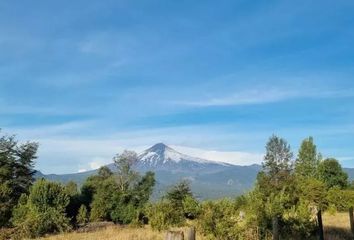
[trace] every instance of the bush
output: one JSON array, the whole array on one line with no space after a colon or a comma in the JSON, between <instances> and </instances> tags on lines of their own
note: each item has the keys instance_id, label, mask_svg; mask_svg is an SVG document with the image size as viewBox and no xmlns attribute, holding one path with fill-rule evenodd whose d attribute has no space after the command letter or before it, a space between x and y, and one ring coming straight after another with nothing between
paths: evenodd
<instances>
[{"instance_id":1,"label":"bush","mask_svg":"<svg viewBox=\"0 0 354 240\"><path fill-rule=\"evenodd\" d=\"M22 195L19 202L18 206L15 208L12 221L19 230L19 234L22 234L27 237L38 237L48 233L63 232L70 229L69 220L66 216L65 210L69 202L69 198L65 192L64 188L60 184L43 180L39 180L31 188L29 196Z\"/></svg>"},{"instance_id":2,"label":"bush","mask_svg":"<svg viewBox=\"0 0 354 240\"><path fill-rule=\"evenodd\" d=\"M197 218L200 213L200 205L198 201L194 198L191 196L187 196L183 199L182 203L184 215L187 219L193 219Z\"/></svg>"},{"instance_id":3,"label":"bush","mask_svg":"<svg viewBox=\"0 0 354 240\"><path fill-rule=\"evenodd\" d=\"M152 204L150 204L146 209L147 214L149 221L149 223L154 230L159 230L157 231L165 230L172 226L182 226L185 222L185 220L183 212L181 211L176 210L170 202L166 201L162 201Z\"/></svg>"},{"instance_id":4,"label":"bush","mask_svg":"<svg viewBox=\"0 0 354 240\"><path fill-rule=\"evenodd\" d=\"M129 204L125 204L119 201L118 201L116 205L113 210L112 209L111 216L112 220L116 223L125 224L129 224L131 223L138 218L138 212L137 208L133 205L128 203Z\"/></svg>"},{"instance_id":5,"label":"bush","mask_svg":"<svg viewBox=\"0 0 354 240\"><path fill-rule=\"evenodd\" d=\"M352 190L342 190L338 187L333 187L335 188L331 188L328 192L327 197L328 204L336 209L336 210L341 211L345 211L349 209L347 208L354 206L354 191Z\"/></svg>"},{"instance_id":6,"label":"bush","mask_svg":"<svg viewBox=\"0 0 354 240\"><path fill-rule=\"evenodd\" d=\"M210 201L204 202L201 206L201 211L200 215L198 219L198 226L200 227L201 231L207 238L214 239L239 239L243 237L246 232L246 223L244 213L239 207L236 201L225 199L217 201Z\"/></svg>"}]
</instances>

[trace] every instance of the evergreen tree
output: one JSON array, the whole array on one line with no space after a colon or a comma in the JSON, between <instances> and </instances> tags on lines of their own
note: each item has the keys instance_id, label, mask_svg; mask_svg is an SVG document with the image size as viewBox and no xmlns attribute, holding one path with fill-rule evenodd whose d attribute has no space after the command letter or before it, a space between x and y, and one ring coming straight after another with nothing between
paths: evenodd
<instances>
[{"instance_id":1,"label":"evergreen tree","mask_svg":"<svg viewBox=\"0 0 354 240\"><path fill-rule=\"evenodd\" d=\"M321 155L317 154L316 146L313 141L313 140L312 136L308 138L304 139L299 150L298 156L295 162L295 173L299 176L306 178L318 178L318 167L320 160L320 156Z\"/></svg>"}]
</instances>

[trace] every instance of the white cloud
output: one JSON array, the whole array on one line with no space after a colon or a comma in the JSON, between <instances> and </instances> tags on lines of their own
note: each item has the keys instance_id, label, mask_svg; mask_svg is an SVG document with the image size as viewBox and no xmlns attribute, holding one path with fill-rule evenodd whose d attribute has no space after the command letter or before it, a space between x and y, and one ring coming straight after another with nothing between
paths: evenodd
<instances>
[{"instance_id":1,"label":"white cloud","mask_svg":"<svg viewBox=\"0 0 354 240\"><path fill-rule=\"evenodd\" d=\"M92 170L100 168L100 167L108 164L112 162L112 159L110 158L99 157L95 157L89 164L90 169Z\"/></svg>"},{"instance_id":2,"label":"white cloud","mask_svg":"<svg viewBox=\"0 0 354 240\"><path fill-rule=\"evenodd\" d=\"M284 100L296 98L321 98L344 97L350 97L354 96L353 90L338 90L333 91L305 89L293 89L295 90L270 88L258 88L240 91L226 96L220 96L208 98L200 100L184 101L179 101L173 102L179 105L194 106L198 107L219 106L241 105L262 104L282 101Z\"/></svg>"},{"instance_id":3,"label":"white cloud","mask_svg":"<svg viewBox=\"0 0 354 240\"><path fill-rule=\"evenodd\" d=\"M260 164L263 158L263 154L249 152L233 151L222 151L206 150L198 148L193 148L189 147L172 145L171 147L180 152L188 155L205 159L210 160L228 163L236 165L243 165Z\"/></svg>"}]
</instances>

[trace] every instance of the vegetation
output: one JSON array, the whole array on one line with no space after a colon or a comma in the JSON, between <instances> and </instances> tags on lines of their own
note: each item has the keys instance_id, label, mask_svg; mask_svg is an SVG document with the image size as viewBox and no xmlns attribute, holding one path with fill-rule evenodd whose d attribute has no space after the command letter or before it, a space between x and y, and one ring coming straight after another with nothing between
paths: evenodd
<instances>
[{"instance_id":1,"label":"vegetation","mask_svg":"<svg viewBox=\"0 0 354 240\"><path fill-rule=\"evenodd\" d=\"M33 170L34 160L36 159L36 155L38 144L33 142L28 142L24 144L19 144L14 136L2 136L0 139L0 227L9 226L12 213L14 208L18 202L21 195L29 192L29 188L34 180L33 177L34 172Z\"/></svg>"},{"instance_id":2,"label":"vegetation","mask_svg":"<svg viewBox=\"0 0 354 240\"><path fill-rule=\"evenodd\" d=\"M32 237L36 237L41 236L47 233L63 232L70 229L69 219L66 215L66 207L68 206L70 199L66 193L64 187L57 183L47 181L42 179L36 182L31 188L29 195L22 195L18 205L14 210L12 222L18 229L17 233L21 236Z\"/></svg>"},{"instance_id":3,"label":"vegetation","mask_svg":"<svg viewBox=\"0 0 354 240\"><path fill-rule=\"evenodd\" d=\"M165 240L165 232L158 232L153 230L147 226L139 228L135 228L116 226L109 226L101 229L96 229L91 231L85 232L74 232L51 236L41 239L44 240L73 240L71 239L80 240L114 240L118 239L131 240ZM325 214L323 219L324 223L326 239L335 240L351 240L350 228L347 213L336 213L335 215ZM198 231L197 232L196 239L201 240L209 240L213 238L205 236ZM252 235L249 233L245 239L250 240L257 240L259 239L256 233ZM180 228L177 230L186 230L185 228ZM186 236L186 231L184 235Z\"/></svg>"},{"instance_id":4,"label":"vegetation","mask_svg":"<svg viewBox=\"0 0 354 240\"><path fill-rule=\"evenodd\" d=\"M75 183L70 182L65 185L41 179L33 183L33 163L37 149L37 143L27 143L21 146L11 137L4 136L0 140L0 213L0 225L8 229L1 231L14 238L39 237L49 233L67 232L73 229L85 228L101 221L117 223L123 226L129 225L143 227L148 224L148 231L154 230L161 231L176 227L196 226L201 239L268 239L274 234L279 234L281 239L316 239L318 230L317 213L324 211L331 213L345 211L354 206L354 192L348 181L348 177L343 171L337 160L331 158L322 160L311 137L304 139L295 160L289 144L283 138L272 135L267 143L265 157L254 188L248 193L233 199L199 202L192 193L189 182L183 181L171 187L158 202L149 201L155 182L154 172L139 173L133 170L138 158L135 152L127 151L115 156L113 170L106 167L100 168L97 175L89 177L79 190ZM152 233L152 239L160 239L160 233ZM76 239L82 235L73 235Z\"/></svg>"}]
</instances>

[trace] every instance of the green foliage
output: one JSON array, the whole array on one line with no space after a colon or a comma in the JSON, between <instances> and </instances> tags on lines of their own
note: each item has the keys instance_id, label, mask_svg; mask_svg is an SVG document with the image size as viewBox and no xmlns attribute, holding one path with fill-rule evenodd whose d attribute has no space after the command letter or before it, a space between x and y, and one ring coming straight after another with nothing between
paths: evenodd
<instances>
[{"instance_id":1,"label":"green foliage","mask_svg":"<svg viewBox=\"0 0 354 240\"><path fill-rule=\"evenodd\" d=\"M183 207L183 200L188 196L192 196L192 194L189 182L185 181L181 181L181 182L175 185L168 191L166 195L166 199L171 202L171 203L175 208L179 208L182 209Z\"/></svg>"},{"instance_id":2,"label":"green foliage","mask_svg":"<svg viewBox=\"0 0 354 240\"><path fill-rule=\"evenodd\" d=\"M254 220L259 228L261 235L272 229L272 218L279 218L280 234L284 239L294 238L297 239L308 239L315 234L315 217L318 209L323 209L327 207L326 194L326 188L324 183L316 179L317 175L317 166L318 156L312 138L303 140L295 166L295 173L293 172L291 160L292 155L289 146L286 141L273 136L266 145L267 152L264 159L263 168L264 171L259 173L255 190L249 196L249 200L247 208L249 213L255 216Z\"/></svg>"},{"instance_id":3,"label":"green foliage","mask_svg":"<svg viewBox=\"0 0 354 240\"><path fill-rule=\"evenodd\" d=\"M299 150L298 156L295 162L295 173L299 176L303 177L304 178L318 178L318 166L321 159L320 154L317 154L316 146L313 141L313 140L312 136L308 138L304 139Z\"/></svg>"},{"instance_id":4,"label":"green foliage","mask_svg":"<svg viewBox=\"0 0 354 240\"><path fill-rule=\"evenodd\" d=\"M146 210L150 225L155 229L160 231L174 226L180 226L184 224L187 218L192 219L196 218L200 213L200 206L197 200L193 196L188 182L182 181L174 186L169 190L164 198L160 201L154 204L149 205Z\"/></svg>"},{"instance_id":5,"label":"green foliage","mask_svg":"<svg viewBox=\"0 0 354 240\"><path fill-rule=\"evenodd\" d=\"M148 172L142 177L132 186L124 192L118 191L114 194L113 201L113 206L111 214L112 221L125 224L130 223L134 221L139 221L139 216L142 212L144 207L148 201L152 192L155 181L154 173Z\"/></svg>"},{"instance_id":6,"label":"green foliage","mask_svg":"<svg viewBox=\"0 0 354 240\"><path fill-rule=\"evenodd\" d=\"M106 179L112 176L113 174L113 173L107 166L103 166L99 168L98 173L98 177L101 179Z\"/></svg>"},{"instance_id":7,"label":"green foliage","mask_svg":"<svg viewBox=\"0 0 354 240\"><path fill-rule=\"evenodd\" d=\"M202 232L207 238L212 239L247 239L246 236L247 232L251 230L252 226L248 224L247 214L245 212L242 208L245 208L242 201L238 201L241 199L234 200L224 199L217 201L208 201L201 204L201 212L198 218L198 225Z\"/></svg>"},{"instance_id":8,"label":"green foliage","mask_svg":"<svg viewBox=\"0 0 354 240\"><path fill-rule=\"evenodd\" d=\"M71 181L66 184L64 189L66 194L69 196L69 203L66 208L66 212L67 216L71 219L71 222L74 226L76 223L76 217L78 213L78 211L81 205L81 201L79 191L78 193L78 188L76 183L72 181Z\"/></svg>"},{"instance_id":9,"label":"green foliage","mask_svg":"<svg viewBox=\"0 0 354 240\"><path fill-rule=\"evenodd\" d=\"M263 170L276 182L281 180L281 176L286 175L290 172L292 167L291 162L293 155L290 149L290 145L283 139L273 135L267 143L266 148L266 154L264 158L263 166Z\"/></svg>"},{"instance_id":10,"label":"green foliage","mask_svg":"<svg viewBox=\"0 0 354 240\"><path fill-rule=\"evenodd\" d=\"M299 197L302 200L307 202L320 209L324 210L328 204L327 203L326 199L327 191L326 186L323 182L313 178L308 178L306 179L300 178L300 181L297 182L297 192L295 193L295 197Z\"/></svg>"},{"instance_id":11,"label":"green foliage","mask_svg":"<svg viewBox=\"0 0 354 240\"><path fill-rule=\"evenodd\" d=\"M281 221L282 225L282 235L284 239L315 239L316 234L317 230L317 224L315 216L317 208L313 208L312 204L305 200L300 200L297 204L292 206L288 209L286 209L282 215Z\"/></svg>"},{"instance_id":12,"label":"green foliage","mask_svg":"<svg viewBox=\"0 0 354 240\"><path fill-rule=\"evenodd\" d=\"M354 191L352 190L342 190L338 187L334 187L330 189L329 188L328 192L326 200L327 200L329 205L335 208L336 210L341 211L345 211L350 207L354 207Z\"/></svg>"},{"instance_id":13,"label":"green foliage","mask_svg":"<svg viewBox=\"0 0 354 240\"><path fill-rule=\"evenodd\" d=\"M333 158L329 158L322 161L319 165L319 176L320 180L324 182L327 186L328 188L337 187L341 188L342 189L347 187L348 185L348 176L346 172L344 172L341 166L337 160Z\"/></svg>"},{"instance_id":14,"label":"green foliage","mask_svg":"<svg viewBox=\"0 0 354 240\"><path fill-rule=\"evenodd\" d=\"M14 210L13 221L14 225L19 229L19 233L25 236L36 237L41 236L47 233L62 232L70 229L69 218L66 217L65 210L69 202L69 197L65 192L64 187L57 183L51 182L44 180L38 180L32 187L28 197L22 195L18 205Z\"/></svg>"},{"instance_id":15,"label":"green foliage","mask_svg":"<svg viewBox=\"0 0 354 240\"><path fill-rule=\"evenodd\" d=\"M85 225L88 221L89 220L88 217L89 217L87 209L85 205L81 205L78 211L78 213L76 217L77 221L77 223L81 225Z\"/></svg>"},{"instance_id":16,"label":"green foliage","mask_svg":"<svg viewBox=\"0 0 354 240\"><path fill-rule=\"evenodd\" d=\"M121 155L117 155L114 159L115 165L118 171L114 174L108 167L101 167L97 175L89 177L83 185L81 192L81 201L88 209L90 213L90 220L95 221L109 221L111 220L118 223L128 224L134 222L138 222L141 217L143 210L151 195L155 184L155 176L153 172L146 172L145 175L141 176L133 170L137 157L136 153L128 151L124 151Z\"/></svg>"},{"instance_id":17,"label":"green foliage","mask_svg":"<svg viewBox=\"0 0 354 240\"><path fill-rule=\"evenodd\" d=\"M28 193L30 185L32 185L34 172L33 167L34 161L36 158L36 154L38 147L38 143L29 142L22 144L18 143L13 136L1 136L0 139L0 227L9 225L12 212L20 197L24 193Z\"/></svg>"},{"instance_id":18,"label":"green foliage","mask_svg":"<svg viewBox=\"0 0 354 240\"><path fill-rule=\"evenodd\" d=\"M194 219L198 217L201 211L199 202L192 196L188 195L183 199L182 204L184 216L188 219Z\"/></svg>"},{"instance_id":19,"label":"green foliage","mask_svg":"<svg viewBox=\"0 0 354 240\"><path fill-rule=\"evenodd\" d=\"M114 199L115 204L110 216L114 222L122 224L129 224L133 222L133 221L137 221L138 215L138 208L128 201L129 202L124 202L124 200L120 199ZM124 199L124 195L122 198Z\"/></svg>"},{"instance_id":20,"label":"green foliage","mask_svg":"<svg viewBox=\"0 0 354 240\"><path fill-rule=\"evenodd\" d=\"M111 219L111 212L113 208L113 199L114 193L118 191L118 187L117 186L114 177L110 177L106 179L97 179L96 185L94 189L94 193L93 198L91 205L91 207L90 220L95 221L110 221Z\"/></svg>"},{"instance_id":21,"label":"green foliage","mask_svg":"<svg viewBox=\"0 0 354 240\"><path fill-rule=\"evenodd\" d=\"M170 203L170 202L163 200L156 203L150 205L146 207L146 211L149 221L150 226L154 229L159 231L168 229L169 227L174 226L180 226L184 225L185 221L185 218L182 211L176 211L176 210Z\"/></svg>"},{"instance_id":22,"label":"green foliage","mask_svg":"<svg viewBox=\"0 0 354 240\"><path fill-rule=\"evenodd\" d=\"M137 159L137 154L134 152L125 150L122 154L119 154L114 157L114 162L117 169L117 175L116 173L117 182L120 192L124 192L132 186L135 182L138 176L137 172L133 170L133 166L136 164L138 157Z\"/></svg>"}]
</instances>

